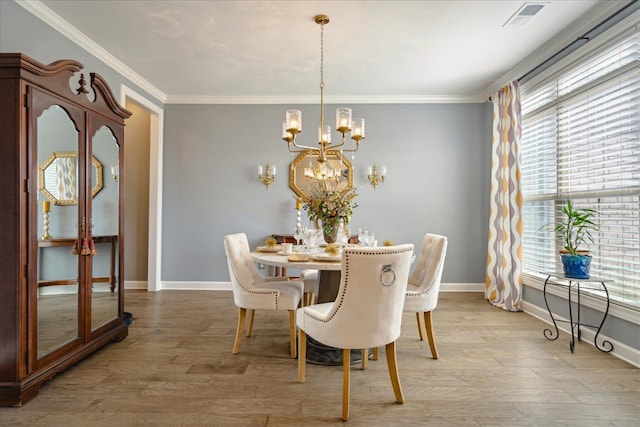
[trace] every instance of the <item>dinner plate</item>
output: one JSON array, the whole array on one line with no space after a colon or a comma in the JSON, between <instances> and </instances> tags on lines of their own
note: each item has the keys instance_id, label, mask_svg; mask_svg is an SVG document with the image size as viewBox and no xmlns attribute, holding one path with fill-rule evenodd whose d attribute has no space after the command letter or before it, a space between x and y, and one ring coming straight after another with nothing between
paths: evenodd
<instances>
[{"instance_id":1,"label":"dinner plate","mask_svg":"<svg viewBox=\"0 0 640 427\"><path fill-rule=\"evenodd\" d=\"M318 254L312 255L312 259L317 261L328 262L340 262L342 259L342 255L333 255L326 253L322 253Z\"/></svg>"},{"instance_id":2,"label":"dinner plate","mask_svg":"<svg viewBox=\"0 0 640 427\"><path fill-rule=\"evenodd\" d=\"M278 245L271 247L265 246L261 246L257 247L257 251L261 252L276 253L281 251L282 249L283 248L279 245Z\"/></svg>"}]
</instances>

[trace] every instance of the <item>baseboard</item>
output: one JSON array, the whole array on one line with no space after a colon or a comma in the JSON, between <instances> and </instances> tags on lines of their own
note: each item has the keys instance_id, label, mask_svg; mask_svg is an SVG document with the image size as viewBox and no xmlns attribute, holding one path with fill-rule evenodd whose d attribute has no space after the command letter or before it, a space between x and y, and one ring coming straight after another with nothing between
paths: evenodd
<instances>
[{"instance_id":1,"label":"baseboard","mask_svg":"<svg viewBox=\"0 0 640 427\"><path fill-rule=\"evenodd\" d=\"M485 289L485 283L441 283L440 292L480 292L484 293Z\"/></svg>"},{"instance_id":2,"label":"baseboard","mask_svg":"<svg viewBox=\"0 0 640 427\"><path fill-rule=\"evenodd\" d=\"M222 290L231 291L231 282L207 282L195 281L191 282L173 281L162 281L159 286L158 290ZM441 283L441 292L484 292L485 288L483 283ZM131 288L125 286L126 289L146 289L146 281L144 288Z\"/></svg>"},{"instance_id":3,"label":"baseboard","mask_svg":"<svg viewBox=\"0 0 640 427\"><path fill-rule=\"evenodd\" d=\"M129 281L125 280L124 287L125 289L140 290L147 290L148 288L148 282L146 281Z\"/></svg>"},{"instance_id":4,"label":"baseboard","mask_svg":"<svg viewBox=\"0 0 640 427\"><path fill-rule=\"evenodd\" d=\"M636 367L640 367L640 351L625 344L612 339L605 335L601 334L597 337L600 344L602 339L609 341L613 344L613 350L610 354ZM551 319L547 310L522 300L521 306L524 312L543 321L549 325L553 325ZM590 328L581 328L582 334L582 339L580 343L586 343L594 346L594 340L596 331ZM571 331L568 323L561 322L557 322L558 329L570 335ZM568 319L554 315L554 319L559 320L568 321ZM567 345L567 351L570 351L568 344ZM540 334L544 333L541 329Z\"/></svg>"},{"instance_id":5,"label":"baseboard","mask_svg":"<svg viewBox=\"0 0 640 427\"><path fill-rule=\"evenodd\" d=\"M215 282L193 281L161 281L159 285L158 290L219 290L230 291L232 290L230 282Z\"/></svg>"}]
</instances>

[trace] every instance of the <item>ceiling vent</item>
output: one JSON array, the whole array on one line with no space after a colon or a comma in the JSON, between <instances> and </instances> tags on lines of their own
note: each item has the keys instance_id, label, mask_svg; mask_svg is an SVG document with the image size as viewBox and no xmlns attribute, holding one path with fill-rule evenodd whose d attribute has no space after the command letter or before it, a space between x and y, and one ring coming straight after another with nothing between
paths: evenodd
<instances>
[{"instance_id":1,"label":"ceiling vent","mask_svg":"<svg viewBox=\"0 0 640 427\"><path fill-rule=\"evenodd\" d=\"M503 26L525 26L545 7L547 3L537 2L527 2L522 5L509 19Z\"/></svg>"}]
</instances>

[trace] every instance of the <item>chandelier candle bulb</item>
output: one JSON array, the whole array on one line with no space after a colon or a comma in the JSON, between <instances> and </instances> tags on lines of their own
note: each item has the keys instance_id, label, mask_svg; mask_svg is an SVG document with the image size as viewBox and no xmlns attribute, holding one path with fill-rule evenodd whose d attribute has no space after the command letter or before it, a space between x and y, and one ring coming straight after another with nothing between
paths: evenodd
<instances>
[{"instance_id":1,"label":"chandelier candle bulb","mask_svg":"<svg viewBox=\"0 0 640 427\"><path fill-rule=\"evenodd\" d=\"M331 142L331 129L329 125L323 125L321 128L320 126L318 130L319 138L319 142L322 144L330 144Z\"/></svg>"},{"instance_id":2,"label":"chandelier candle bulb","mask_svg":"<svg viewBox=\"0 0 640 427\"><path fill-rule=\"evenodd\" d=\"M352 122L353 129L352 130L352 134L351 138L359 142L360 140L365 138L365 120L362 118L355 118Z\"/></svg>"},{"instance_id":3,"label":"chandelier candle bulb","mask_svg":"<svg viewBox=\"0 0 640 427\"><path fill-rule=\"evenodd\" d=\"M302 112L299 110L287 110L285 116L286 126L286 130L290 133L294 135L302 131Z\"/></svg>"},{"instance_id":4,"label":"chandelier candle bulb","mask_svg":"<svg viewBox=\"0 0 640 427\"><path fill-rule=\"evenodd\" d=\"M293 136L287 129L287 125L286 121L283 121L282 128L282 139L288 142L290 142L293 140Z\"/></svg>"},{"instance_id":5,"label":"chandelier candle bulb","mask_svg":"<svg viewBox=\"0 0 640 427\"><path fill-rule=\"evenodd\" d=\"M345 133L351 131L352 111L350 108L338 108L336 111L336 129L338 132Z\"/></svg>"}]
</instances>

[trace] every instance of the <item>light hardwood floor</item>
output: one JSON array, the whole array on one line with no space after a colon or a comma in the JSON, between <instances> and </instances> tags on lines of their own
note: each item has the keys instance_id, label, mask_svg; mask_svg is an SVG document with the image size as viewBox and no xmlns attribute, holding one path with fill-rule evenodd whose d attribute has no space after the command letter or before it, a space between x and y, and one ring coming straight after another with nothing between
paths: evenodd
<instances>
[{"instance_id":1,"label":"light hardwood floor","mask_svg":"<svg viewBox=\"0 0 640 427\"><path fill-rule=\"evenodd\" d=\"M308 365L305 384L297 383L296 360L289 358L287 312L257 312L253 338L244 338L238 355L231 355L237 315L230 291L164 291L156 293L126 291L126 309L135 316L127 339L104 348L42 386L40 394L21 408L0 408L0 426L304 426L341 425L341 367ZM524 313L508 313L489 305L478 293L441 293L439 306L434 313L435 334L441 359L432 360L427 342L420 342L413 314L404 315L402 336L398 342L398 362L405 404L395 404L383 351L363 372L357 364L352 367L350 426L640 426L640 370L583 342L577 345L575 354L570 354L567 333L554 342L542 337L546 324Z\"/></svg>"}]
</instances>

